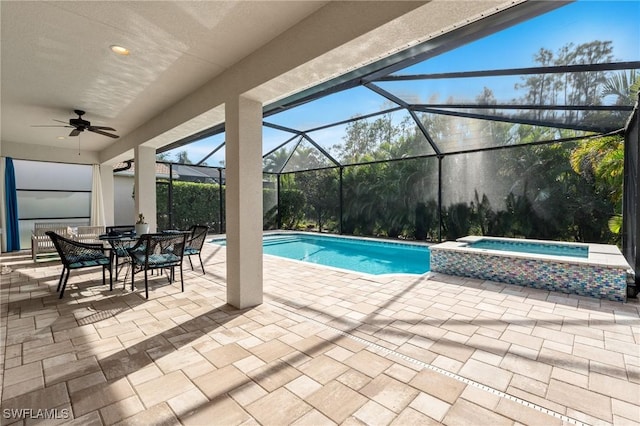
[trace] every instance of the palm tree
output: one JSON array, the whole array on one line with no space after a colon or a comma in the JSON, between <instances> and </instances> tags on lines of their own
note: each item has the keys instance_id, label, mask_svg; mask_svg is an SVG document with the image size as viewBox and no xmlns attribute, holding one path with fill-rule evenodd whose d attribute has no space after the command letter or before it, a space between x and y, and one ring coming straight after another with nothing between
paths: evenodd
<instances>
[{"instance_id":1,"label":"palm tree","mask_svg":"<svg viewBox=\"0 0 640 426\"><path fill-rule=\"evenodd\" d=\"M635 70L630 70L628 74L624 72L615 73L608 78L603 85L601 91L601 97L612 96L617 96L616 104L621 105L633 105L638 95L638 92L640 88L640 74Z\"/></svg>"},{"instance_id":2,"label":"palm tree","mask_svg":"<svg viewBox=\"0 0 640 426\"><path fill-rule=\"evenodd\" d=\"M176 163L181 164L192 164L192 162L188 157L188 153L185 149L184 151L181 151L176 154Z\"/></svg>"},{"instance_id":3,"label":"palm tree","mask_svg":"<svg viewBox=\"0 0 640 426\"><path fill-rule=\"evenodd\" d=\"M263 172L280 172L291 153L286 147L282 147L282 148L278 150L263 158Z\"/></svg>"},{"instance_id":4,"label":"palm tree","mask_svg":"<svg viewBox=\"0 0 640 426\"><path fill-rule=\"evenodd\" d=\"M574 171L587 179L592 180L597 191L608 199L611 204L615 213L609 220L608 225L610 231L616 235L620 235L622 215L621 217L624 171L624 140L619 134L614 136L604 137L581 142L571 154L570 161Z\"/></svg>"}]
</instances>

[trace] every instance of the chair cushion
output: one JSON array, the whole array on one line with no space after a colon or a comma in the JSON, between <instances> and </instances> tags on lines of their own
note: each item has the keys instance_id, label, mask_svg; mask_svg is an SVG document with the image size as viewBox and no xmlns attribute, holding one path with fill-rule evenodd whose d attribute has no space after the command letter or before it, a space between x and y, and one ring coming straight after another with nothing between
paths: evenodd
<instances>
[{"instance_id":1,"label":"chair cushion","mask_svg":"<svg viewBox=\"0 0 640 426\"><path fill-rule=\"evenodd\" d=\"M195 248L190 247L186 247L184 251L184 254L187 255L192 255L199 254L200 252L200 250Z\"/></svg>"},{"instance_id":2,"label":"chair cushion","mask_svg":"<svg viewBox=\"0 0 640 426\"><path fill-rule=\"evenodd\" d=\"M104 257L95 257L91 258L91 257L84 258L80 257L70 258L69 269L75 269L94 266L106 266L110 264L110 258L102 256Z\"/></svg>"},{"instance_id":3,"label":"chair cushion","mask_svg":"<svg viewBox=\"0 0 640 426\"><path fill-rule=\"evenodd\" d=\"M148 261L148 266L151 268L159 268L178 265L180 262L180 257L170 253L165 254L150 254ZM139 265L145 265L145 253L134 253L132 258L135 263Z\"/></svg>"}]
</instances>

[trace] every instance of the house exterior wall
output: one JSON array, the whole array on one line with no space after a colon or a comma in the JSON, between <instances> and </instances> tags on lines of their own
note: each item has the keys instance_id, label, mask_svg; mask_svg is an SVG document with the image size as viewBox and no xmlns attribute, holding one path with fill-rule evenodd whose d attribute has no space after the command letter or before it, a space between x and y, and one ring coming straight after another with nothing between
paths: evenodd
<instances>
[{"instance_id":1,"label":"house exterior wall","mask_svg":"<svg viewBox=\"0 0 640 426\"><path fill-rule=\"evenodd\" d=\"M135 223L136 214L134 204L133 194L134 180L133 176L124 176L114 175L114 221L113 225L131 225Z\"/></svg>"}]
</instances>

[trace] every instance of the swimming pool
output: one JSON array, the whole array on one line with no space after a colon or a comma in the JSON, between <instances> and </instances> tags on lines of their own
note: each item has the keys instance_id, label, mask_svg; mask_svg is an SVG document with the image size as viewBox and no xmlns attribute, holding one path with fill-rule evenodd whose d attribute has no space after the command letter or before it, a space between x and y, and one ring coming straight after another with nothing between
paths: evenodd
<instances>
[{"instance_id":1,"label":"swimming pool","mask_svg":"<svg viewBox=\"0 0 640 426\"><path fill-rule=\"evenodd\" d=\"M396 242L377 241L370 239L294 233L285 234L265 234L263 238L263 249L266 254L328 266L376 275L399 273L420 274L428 272L430 268L430 253L427 245ZM213 243L224 244L223 240L213 241Z\"/></svg>"}]
</instances>

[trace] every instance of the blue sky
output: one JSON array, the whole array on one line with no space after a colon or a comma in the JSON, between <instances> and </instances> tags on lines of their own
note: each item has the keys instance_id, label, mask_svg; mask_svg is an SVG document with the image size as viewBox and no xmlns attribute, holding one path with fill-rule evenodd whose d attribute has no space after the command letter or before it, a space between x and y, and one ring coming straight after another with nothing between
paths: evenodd
<instances>
[{"instance_id":1,"label":"blue sky","mask_svg":"<svg viewBox=\"0 0 640 426\"><path fill-rule=\"evenodd\" d=\"M579 0L543 15L402 70L397 74L413 74L528 67L534 65L533 56L541 47L555 52L568 43L579 44L596 40L609 40L613 42L614 56L617 61L640 61L640 0ZM365 88L360 87L312 102L298 108L266 118L271 122L304 130L324 124L374 112L389 107L387 101ZM467 79L466 83L438 80L427 89L424 84L418 89L416 83L397 84L396 94L426 100L435 92L439 93L439 100L443 101L449 96L474 97L485 83ZM206 140L192 144L176 151L187 150L192 161L199 160L225 140L223 135L218 135ZM288 133L267 129L263 135L263 152L266 153L290 137ZM496 94L504 89L505 95L513 91L513 85L519 78L507 79L503 77L490 85ZM224 148L207 160L207 165L218 166L224 159ZM329 129L323 132L326 138L336 137L336 143L341 141L340 129L336 128L334 132Z\"/></svg>"},{"instance_id":2,"label":"blue sky","mask_svg":"<svg viewBox=\"0 0 640 426\"><path fill-rule=\"evenodd\" d=\"M614 45L614 57L621 61L640 60L640 0L611 1L581 0L561 7L555 10L433 58L416 66L408 68L397 74L414 73L428 73L526 67L533 65L532 57L541 47L554 51L568 43L579 44L595 40L612 40Z\"/></svg>"}]
</instances>

